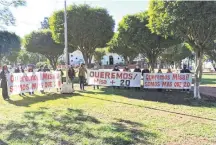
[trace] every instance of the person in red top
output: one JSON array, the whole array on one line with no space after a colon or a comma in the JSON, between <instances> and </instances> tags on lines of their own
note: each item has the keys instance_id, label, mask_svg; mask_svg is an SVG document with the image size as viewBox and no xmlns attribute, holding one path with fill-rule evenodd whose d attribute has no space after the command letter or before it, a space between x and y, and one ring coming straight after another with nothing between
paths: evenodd
<instances>
[{"instance_id":1,"label":"person in red top","mask_svg":"<svg viewBox=\"0 0 216 145\"><path fill-rule=\"evenodd\" d=\"M29 65L28 72L33 72L33 68L34 67L30 66ZM28 93L31 95L34 95L34 92L33 91Z\"/></svg>"}]
</instances>

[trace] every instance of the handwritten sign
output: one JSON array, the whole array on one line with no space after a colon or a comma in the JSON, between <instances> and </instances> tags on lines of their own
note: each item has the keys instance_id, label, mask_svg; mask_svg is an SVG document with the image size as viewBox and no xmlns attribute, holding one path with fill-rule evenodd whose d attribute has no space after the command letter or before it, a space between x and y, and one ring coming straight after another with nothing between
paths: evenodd
<instances>
[{"instance_id":1,"label":"handwritten sign","mask_svg":"<svg viewBox=\"0 0 216 145\"><path fill-rule=\"evenodd\" d=\"M129 72L112 71L94 70L89 70L88 73L88 84L91 85L109 86L117 86L134 87L140 87L141 73Z\"/></svg>"},{"instance_id":2,"label":"handwritten sign","mask_svg":"<svg viewBox=\"0 0 216 145\"><path fill-rule=\"evenodd\" d=\"M60 88L61 86L61 76L60 72L38 72L34 73L34 72L32 73L19 73L9 74L8 77L8 94L11 95L23 93L30 92L37 90L44 90L54 88Z\"/></svg>"},{"instance_id":3,"label":"handwritten sign","mask_svg":"<svg viewBox=\"0 0 216 145\"><path fill-rule=\"evenodd\" d=\"M149 74L144 74L144 88L156 88L173 89L189 89L191 88L192 80L192 75L188 73L181 74L173 73L160 74L160 73L155 74L151 73L147 73Z\"/></svg>"}]
</instances>

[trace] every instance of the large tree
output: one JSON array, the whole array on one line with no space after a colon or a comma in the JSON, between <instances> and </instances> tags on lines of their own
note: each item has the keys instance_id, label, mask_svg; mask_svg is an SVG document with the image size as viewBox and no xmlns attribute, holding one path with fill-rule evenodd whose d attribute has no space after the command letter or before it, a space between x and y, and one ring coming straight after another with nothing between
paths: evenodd
<instances>
[{"instance_id":1,"label":"large tree","mask_svg":"<svg viewBox=\"0 0 216 145\"><path fill-rule=\"evenodd\" d=\"M6 26L9 25L14 25L15 23L15 19L10 9L12 7L16 7L23 6L27 3L26 2L25 0L0 0L0 28L3 28L6 24Z\"/></svg>"},{"instance_id":2,"label":"large tree","mask_svg":"<svg viewBox=\"0 0 216 145\"><path fill-rule=\"evenodd\" d=\"M157 58L161 55L164 50L173 45L180 42L175 40L170 38L171 37L165 38L157 34L153 34L150 30L146 25L148 24L148 17L146 12L145 12L137 14L125 16L121 22L120 22L118 30L120 37L124 40L125 46L126 46L142 54L147 57L148 60L151 67L151 71L154 72L155 65L157 61Z\"/></svg>"},{"instance_id":3,"label":"large tree","mask_svg":"<svg viewBox=\"0 0 216 145\"><path fill-rule=\"evenodd\" d=\"M18 52L20 50L21 46L21 41L19 37L14 33L12 33L5 31L0 31L0 61L2 57L5 56L10 55L11 52Z\"/></svg>"},{"instance_id":4,"label":"large tree","mask_svg":"<svg viewBox=\"0 0 216 145\"><path fill-rule=\"evenodd\" d=\"M88 5L72 5L67 8L68 34L68 42L70 49L71 47L70 51L74 51L74 49L79 49L83 54L84 59L86 64L88 64L91 62L94 52L96 48L101 48L105 47L107 42L112 38L113 34L114 26L114 22L113 18L109 14L107 10L102 8L96 7L91 7ZM55 40L59 43L64 43L64 13L62 9L61 11L57 11L51 16L49 21L50 23L50 27Z\"/></svg>"},{"instance_id":5,"label":"large tree","mask_svg":"<svg viewBox=\"0 0 216 145\"><path fill-rule=\"evenodd\" d=\"M132 47L129 45L127 44L131 42L127 42L130 40L126 40L123 38L121 38L122 32L118 32L116 33L115 33L113 37L109 43L108 44L109 48L109 52L116 53L120 55L124 58L125 62L130 64L137 55L138 57L138 53L139 53L136 48Z\"/></svg>"},{"instance_id":6,"label":"large tree","mask_svg":"<svg viewBox=\"0 0 216 145\"><path fill-rule=\"evenodd\" d=\"M181 67L181 63L183 59L187 58L191 58L192 56L192 51L186 47L187 46L183 43L180 44L172 46L164 51L162 54L162 59L165 63L166 61L166 64L173 65L175 64L176 67L177 65L179 69Z\"/></svg>"},{"instance_id":7,"label":"large tree","mask_svg":"<svg viewBox=\"0 0 216 145\"><path fill-rule=\"evenodd\" d=\"M33 32L26 36L25 37L24 42L24 46L28 52L38 53L43 55L50 61L50 65L52 66L54 70L56 69L57 61L60 55L62 55L63 51L63 45L60 44L55 42L52 38L52 33L48 30L43 30L41 31Z\"/></svg>"},{"instance_id":8,"label":"large tree","mask_svg":"<svg viewBox=\"0 0 216 145\"><path fill-rule=\"evenodd\" d=\"M215 15L216 11L216 1L163 1L153 0L150 2L149 13L149 26L153 32L167 36L172 35L188 43L192 47L195 54L195 65L196 63L195 73L194 98L201 98L199 90L199 87L202 76L202 62L205 51L213 44L216 37L216 19Z\"/></svg>"}]
</instances>

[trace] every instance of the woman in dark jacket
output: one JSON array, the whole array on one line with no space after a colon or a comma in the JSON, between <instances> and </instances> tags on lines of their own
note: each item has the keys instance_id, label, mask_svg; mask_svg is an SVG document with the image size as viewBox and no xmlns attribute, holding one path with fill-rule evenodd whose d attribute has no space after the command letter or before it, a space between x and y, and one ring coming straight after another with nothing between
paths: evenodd
<instances>
[{"instance_id":1,"label":"woman in dark jacket","mask_svg":"<svg viewBox=\"0 0 216 145\"><path fill-rule=\"evenodd\" d=\"M7 83L7 74L9 74L9 72L6 64L5 66L4 64L3 69L0 74L1 84L2 91L2 95L4 99L5 100L9 100L8 92Z\"/></svg>"}]
</instances>

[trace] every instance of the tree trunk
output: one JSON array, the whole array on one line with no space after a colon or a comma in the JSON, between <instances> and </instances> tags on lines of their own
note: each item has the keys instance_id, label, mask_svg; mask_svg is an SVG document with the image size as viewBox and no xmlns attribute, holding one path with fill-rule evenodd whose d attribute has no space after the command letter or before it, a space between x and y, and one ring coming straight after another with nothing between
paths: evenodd
<instances>
[{"instance_id":1,"label":"tree trunk","mask_svg":"<svg viewBox=\"0 0 216 145\"><path fill-rule=\"evenodd\" d=\"M195 57L195 63L196 67L195 69L195 73L194 80L195 78L194 87L194 98L199 99L201 99L200 93L200 89L199 88L202 76L202 66L203 62L202 64L203 55L203 51L201 50L197 50Z\"/></svg>"},{"instance_id":2,"label":"tree trunk","mask_svg":"<svg viewBox=\"0 0 216 145\"><path fill-rule=\"evenodd\" d=\"M155 71L154 72L155 65L156 64L152 61L149 62L150 66L150 72L154 73Z\"/></svg>"},{"instance_id":3,"label":"tree trunk","mask_svg":"<svg viewBox=\"0 0 216 145\"><path fill-rule=\"evenodd\" d=\"M48 58L49 61L51 66L52 66L53 70L56 70L57 66L57 59L53 58Z\"/></svg>"}]
</instances>

